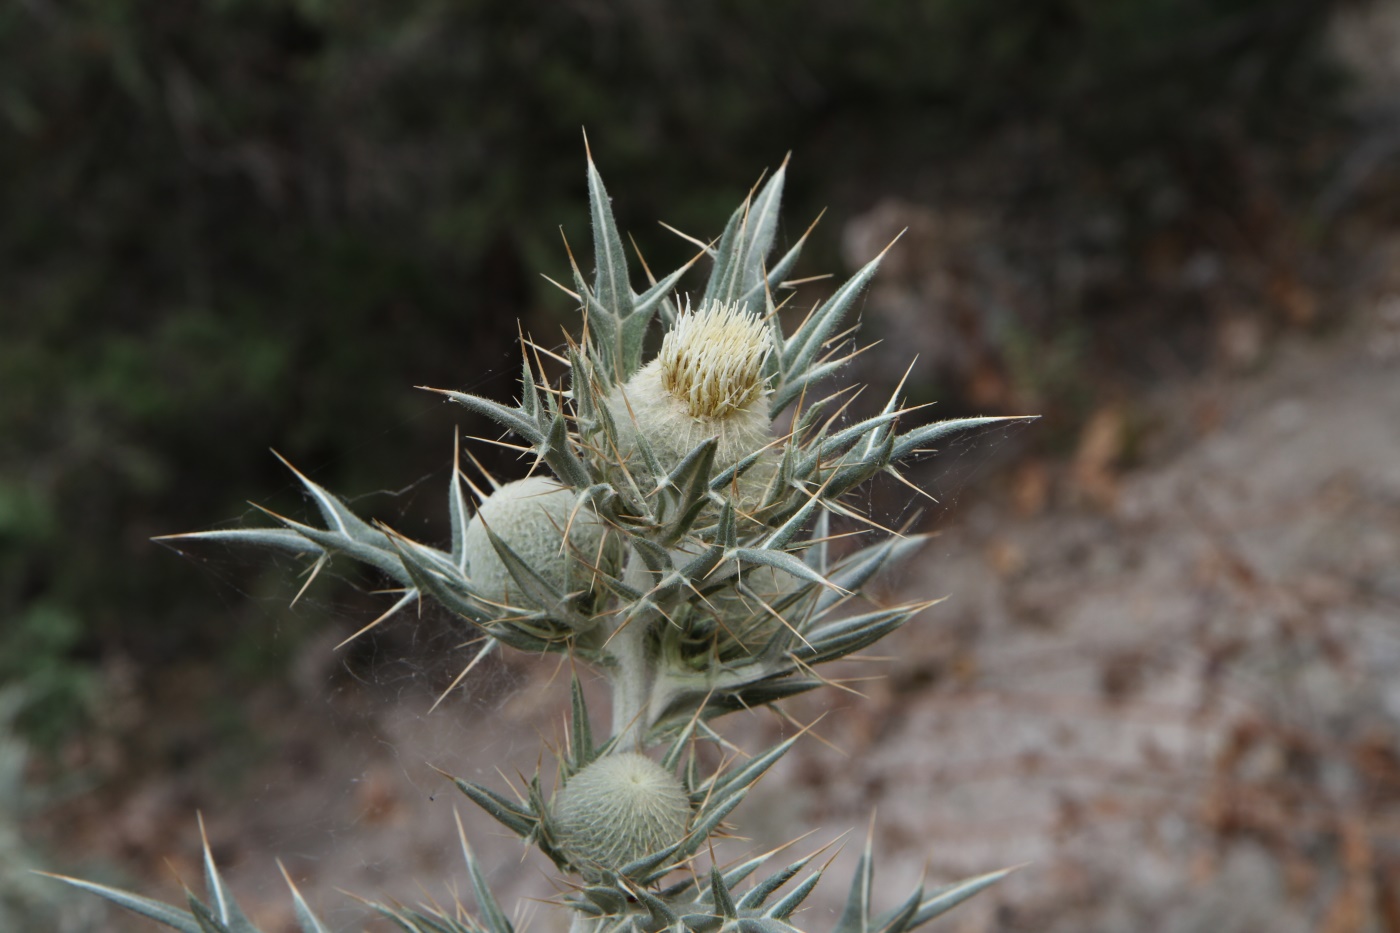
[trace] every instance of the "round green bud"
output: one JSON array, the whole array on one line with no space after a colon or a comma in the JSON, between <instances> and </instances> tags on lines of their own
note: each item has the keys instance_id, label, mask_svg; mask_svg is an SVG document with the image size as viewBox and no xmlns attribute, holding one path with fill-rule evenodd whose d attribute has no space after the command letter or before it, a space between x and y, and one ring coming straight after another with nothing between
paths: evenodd
<instances>
[{"instance_id":1,"label":"round green bud","mask_svg":"<svg viewBox=\"0 0 1400 933\"><path fill-rule=\"evenodd\" d=\"M519 606L523 600L519 586L499 556L488 535L487 527L543 579L563 594L587 587L607 528L590 506L575 509L575 493L551 479L537 476L505 484L486 499L466 529L464 545L469 575L475 589L490 601ZM569 531L568 546L563 545L565 528Z\"/></svg>"},{"instance_id":2,"label":"round green bud","mask_svg":"<svg viewBox=\"0 0 1400 933\"><path fill-rule=\"evenodd\" d=\"M574 775L556 796L552 807L561 849L586 873L591 867L615 871L630 863L680 842L687 832L692 814L688 797L678 777L641 753L629 752L601 757Z\"/></svg>"}]
</instances>

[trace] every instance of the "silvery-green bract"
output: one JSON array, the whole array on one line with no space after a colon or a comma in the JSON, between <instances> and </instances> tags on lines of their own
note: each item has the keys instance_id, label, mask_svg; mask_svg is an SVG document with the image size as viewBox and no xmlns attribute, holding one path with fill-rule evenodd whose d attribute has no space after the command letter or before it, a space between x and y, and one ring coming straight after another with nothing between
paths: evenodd
<instances>
[{"instance_id":1,"label":"silvery-green bract","mask_svg":"<svg viewBox=\"0 0 1400 933\"><path fill-rule=\"evenodd\" d=\"M881 261L873 259L785 331L774 297L783 295L807 236L774 255L785 164L735 210L720 238L685 266L638 289L601 177L588 159L595 271L589 280L573 262L573 295L583 324L559 357L568 371L557 383L544 378L538 349L527 343L518 402L510 405L450 389L431 390L496 422L528 450L530 478L485 492L474 510L463 473L454 466L447 492L450 545L441 548L365 522L334 495L297 473L320 514L318 525L276 516L277 526L177 536L274 548L323 562L342 557L371 565L396 582L401 592L389 614L427 598L482 632L487 647L563 653L597 670L612 688L612 721L600 735L575 680L570 728L551 796L538 773L517 796L458 778L455 786L512 832L538 847L571 882L563 898L577 930L694 933L795 930L793 914L822 875L808 857L760 876L767 855L698 872L689 866L759 778L791 747L799 735L714 773L700 773L694 746L719 739L713 721L728 713L751 711L824 685L817 666L860 651L906 623L932 602L915 602L848 614L846 606L879 572L919 548L922 537L892 536L837 554L829 531L831 515L860 517L843 498L867 481L956 434L1006 419L974 418L907 427L897 391L876 415L843 421L845 391L828 386L850 357L851 310ZM919 926L1005 876L999 872L912 894L883 912L870 903L872 860L868 843L835 933L898 933ZM184 933L253 932L206 857L208 896L183 910L87 882L69 881ZM479 917L372 905L410 933L510 933L512 926L491 895L464 841ZM684 275L702 257L710 262L709 278L699 293L681 292ZM325 930L293 888L297 917L305 933Z\"/></svg>"}]
</instances>

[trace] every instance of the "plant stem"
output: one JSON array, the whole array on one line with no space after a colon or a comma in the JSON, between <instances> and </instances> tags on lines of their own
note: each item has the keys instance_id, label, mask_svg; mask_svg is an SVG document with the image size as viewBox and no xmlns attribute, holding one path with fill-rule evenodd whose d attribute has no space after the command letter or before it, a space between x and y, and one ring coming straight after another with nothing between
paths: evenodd
<instances>
[{"instance_id":1,"label":"plant stem","mask_svg":"<svg viewBox=\"0 0 1400 933\"><path fill-rule=\"evenodd\" d=\"M618 751L642 751L644 736L650 724L650 705L656 673L656 660L648 649L649 633L656 614L652 609L631 614L608 638L607 649L615 664L609 671L613 701L612 734L616 737ZM628 583L644 591L649 587L648 574L638 554L632 552L624 575Z\"/></svg>"},{"instance_id":2,"label":"plant stem","mask_svg":"<svg viewBox=\"0 0 1400 933\"><path fill-rule=\"evenodd\" d=\"M612 672L613 708L612 732L617 737L618 751L641 751L643 738L648 727L650 698L654 672L646 647L646 625L642 618L635 617L614 633L607 647L617 665Z\"/></svg>"}]
</instances>

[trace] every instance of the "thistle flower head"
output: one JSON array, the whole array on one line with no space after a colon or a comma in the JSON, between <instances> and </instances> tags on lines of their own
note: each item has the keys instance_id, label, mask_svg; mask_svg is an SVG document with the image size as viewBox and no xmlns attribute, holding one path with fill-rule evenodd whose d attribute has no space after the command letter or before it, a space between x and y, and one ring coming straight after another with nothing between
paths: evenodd
<instances>
[{"instance_id":1,"label":"thistle flower head","mask_svg":"<svg viewBox=\"0 0 1400 933\"><path fill-rule=\"evenodd\" d=\"M763 366L773 347L768 329L759 317L748 312L746 305L724 304L715 300L695 313L688 309L679 316L674 326L665 336L657 359L661 383L665 390L681 402L693 418L724 419L750 406L765 390Z\"/></svg>"},{"instance_id":2,"label":"thistle flower head","mask_svg":"<svg viewBox=\"0 0 1400 933\"><path fill-rule=\"evenodd\" d=\"M585 867L615 870L680 841L688 829L692 811L684 788L675 775L642 753L628 752L599 758L572 777L556 797L553 808L561 848Z\"/></svg>"},{"instance_id":3,"label":"thistle flower head","mask_svg":"<svg viewBox=\"0 0 1400 933\"><path fill-rule=\"evenodd\" d=\"M614 419L620 425L624 450L632 445L634 436L644 436L664 466L673 466L705 439L718 436L716 461L722 468L769 444L772 440L764 366L774 346L766 324L743 305L724 304L714 300L696 311L683 311L664 337L660 353L628 380L611 402Z\"/></svg>"}]
</instances>

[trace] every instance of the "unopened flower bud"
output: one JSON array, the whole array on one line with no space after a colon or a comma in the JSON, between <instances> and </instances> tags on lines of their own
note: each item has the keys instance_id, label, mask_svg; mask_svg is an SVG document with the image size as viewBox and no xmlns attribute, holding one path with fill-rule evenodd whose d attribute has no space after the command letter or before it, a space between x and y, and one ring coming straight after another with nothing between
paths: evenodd
<instances>
[{"instance_id":1,"label":"unopened flower bud","mask_svg":"<svg viewBox=\"0 0 1400 933\"><path fill-rule=\"evenodd\" d=\"M488 600L513 605L521 603L520 587L508 571L487 534L487 527L540 576L563 594L586 587L592 575L592 563L597 560L606 527L590 506L575 509L575 494L547 477L536 476L505 484L485 499L466 529L464 546L472 585ZM563 542L566 528L569 535L567 547Z\"/></svg>"},{"instance_id":2,"label":"unopened flower bud","mask_svg":"<svg viewBox=\"0 0 1400 933\"><path fill-rule=\"evenodd\" d=\"M675 775L643 754L631 752L605 756L593 762L571 777L553 801L553 816L558 830L560 847L585 870L600 868L612 871L679 842L688 832L692 812L685 789Z\"/></svg>"}]
</instances>

